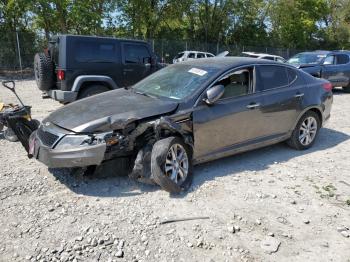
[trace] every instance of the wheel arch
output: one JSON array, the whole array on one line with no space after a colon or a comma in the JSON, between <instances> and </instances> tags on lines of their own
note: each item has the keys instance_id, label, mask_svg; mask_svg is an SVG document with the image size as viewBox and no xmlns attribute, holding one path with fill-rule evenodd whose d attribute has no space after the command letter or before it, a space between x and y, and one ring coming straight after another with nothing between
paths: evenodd
<instances>
[{"instance_id":1,"label":"wheel arch","mask_svg":"<svg viewBox=\"0 0 350 262\"><path fill-rule=\"evenodd\" d=\"M305 108L299 115L292 128L293 131L294 129L301 118L306 112L311 111L315 112L318 116L321 123L321 127L323 124L323 119L322 108L319 106L312 106Z\"/></svg>"},{"instance_id":2,"label":"wheel arch","mask_svg":"<svg viewBox=\"0 0 350 262\"><path fill-rule=\"evenodd\" d=\"M87 86L95 84L103 85L110 89L111 90L120 88L118 86L111 77L107 76L99 75L81 75L76 78L74 82L72 87L72 91L75 92L79 93L82 89L87 87Z\"/></svg>"}]
</instances>

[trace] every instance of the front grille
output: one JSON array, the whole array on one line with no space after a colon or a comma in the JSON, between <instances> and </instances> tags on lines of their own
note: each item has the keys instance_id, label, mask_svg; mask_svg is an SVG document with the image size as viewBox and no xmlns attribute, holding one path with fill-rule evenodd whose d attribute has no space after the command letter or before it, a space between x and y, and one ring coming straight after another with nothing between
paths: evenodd
<instances>
[{"instance_id":1,"label":"front grille","mask_svg":"<svg viewBox=\"0 0 350 262\"><path fill-rule=\"evenodd\" d=\"M59 137L59 136L56 135L49 132L45 131L41 128L39 128L38 131L38 137L45 146L52 147L55 142L56 142Z\"/></svg>"}]
</instances>

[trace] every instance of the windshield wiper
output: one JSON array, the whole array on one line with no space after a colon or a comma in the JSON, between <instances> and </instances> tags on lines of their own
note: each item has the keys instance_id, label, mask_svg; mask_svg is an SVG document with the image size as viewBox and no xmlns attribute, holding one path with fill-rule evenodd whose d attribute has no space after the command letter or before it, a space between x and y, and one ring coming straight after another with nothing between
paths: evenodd
<instances>
[{"instance_id":1,"label":"windshield wiper","mask_svg":"<svg viewBox=\"0 0 350 262\"><path fill-rule=\"evenodd\" d=\"M145 96L153 98L157 98L156 97L144 92L136 91L134 90L135 93Z\"/></svg>"}]
</instances>

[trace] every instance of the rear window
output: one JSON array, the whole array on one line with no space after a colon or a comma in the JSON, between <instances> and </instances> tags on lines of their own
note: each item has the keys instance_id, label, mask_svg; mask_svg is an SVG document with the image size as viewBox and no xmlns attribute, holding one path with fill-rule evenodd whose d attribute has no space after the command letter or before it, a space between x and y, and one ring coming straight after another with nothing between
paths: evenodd
<instances>
[{"instance_id":1,"label":"rear window","mask_svg":"<svg viewBox=\"0 0 350 262\"><path fill-rule=\"evenodd\" d=\"M282 66L266 65L258 66L260 78L260 91L263 91L281 87L286 86L289 84L289 79L288 77L286 68Z\"/></svg>"},{"instance_id":2,"label":"rear window","mask_svg":"<svg viewBox=\"0 0 350 262\"><path fill-rule=\"evenodd\" d=\"M115 61L116 53L116 48L114 43L102 42L98 41L80 41L76 43L76 45L75 60L79 62L111 62Z\"/></svg>"},{"instance_id":3,"label":"rear window","mask_svg":"<svg viewBox=\"0 0 350 262\"><path fill-rule=\"evenodd\" d=\"M197 53L197 58L205 58L205 54L203 53Z\"/></svg>"},{"instance_id":4,"label":"rear window","mask_svg":"<svg viewBox=\"0 0 350 262\"><path fill-rule=\"evenodd\" d=\"M349 63L349 56L345 54L339 54L341 55L336 55L337 60L337 64L345 64Z\"/></svg>"}]
</instances>

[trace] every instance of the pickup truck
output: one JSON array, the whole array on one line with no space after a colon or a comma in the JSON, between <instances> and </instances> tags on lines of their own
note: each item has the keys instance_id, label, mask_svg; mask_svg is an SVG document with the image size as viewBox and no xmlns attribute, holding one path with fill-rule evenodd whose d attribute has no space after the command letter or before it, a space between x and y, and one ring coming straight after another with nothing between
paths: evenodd
<instances>
[{"instance_id":1,"label":"pickup truck","mask_svg":"<svg viewBox=\"0 0 350 262\"><path fill-rule=\"evenodd\" d=\"M300 53L294 56L288 60L288 63L293 65L310 74L315 77L323 78L331 82L333 87L342 87L345 92L350 93L350 51L345 51L320 51L306 52Z\"/></svg>"}]
</instances>

